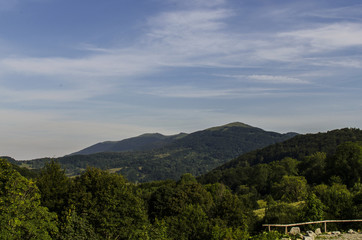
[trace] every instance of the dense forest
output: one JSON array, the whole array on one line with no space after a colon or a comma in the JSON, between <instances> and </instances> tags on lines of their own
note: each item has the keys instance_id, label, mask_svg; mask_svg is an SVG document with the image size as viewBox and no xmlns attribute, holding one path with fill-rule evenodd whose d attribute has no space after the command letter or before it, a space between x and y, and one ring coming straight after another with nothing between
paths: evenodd
<instances>
[{"instance_id":1,"label":"dense forest","mask_svg":"<svg viewBox=\"0 0 362 240\"><path fill-rule=\"evenodd\" d=\"M179 180L166 180L135 184L127 180L123 175L95 168L88 168L78 176L70 178L56 161L48 161L38 173L20 168L10 160L0 159L0 218L1 224L0 239L186 239L248 239L261 240L276 239L283 234L276 232L264 233L261 224L266 223L285 223L329 219L362 219L362 131L358 129L341 129L326 133L299 135L287 141L245 154L205 175L196 178L191 174L183 174ZM346 229L351 228L359 229L360 225L343 224L339 225L331 225L330 228Z\"/></svg>"}]
</instances>

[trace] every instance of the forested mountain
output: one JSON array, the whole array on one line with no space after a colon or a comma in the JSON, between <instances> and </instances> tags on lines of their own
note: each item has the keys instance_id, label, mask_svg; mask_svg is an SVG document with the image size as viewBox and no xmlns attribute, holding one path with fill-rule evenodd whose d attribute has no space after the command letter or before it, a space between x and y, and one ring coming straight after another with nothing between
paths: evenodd
<instances>
[{"instance_id":1,"label":"forested mountain","mask_svg":"<svg viewBox=\"0 0 362 240\"><path fill-rule=\"evenodd\" d=\"M269 174L264 167L269 163L274 163L278 161L283 161L287 164L295 164L295 168L299 166L299 173L305 173L307 178L313 175L313 179L309 180L315 183L320 183L328 177L324 174L331 174L332 169L327 169L326 164L326 159L330 158L330 167L333 161L330 157L336 152L338 146L343 143L348 142L362 142L362 131L359 129L344 128L344 129L330 131L323 133L299 135L283 142L268 146L264 148L249 152L238 157L222 165L200 177L199 181L203 183L209 183L220 182L225 184L234 189L241 185L248 183L251 178L256 179L265 170L264 174ZM290 163L289 159L295 160L295 163ZM343 165L348 168L348 164L346 163ZM264 176L267 180L267 175Z\"/></svg>"},{"instance_id":2,"label":"forested mountain","mask_svg":"<svg viewBox=\"0 0 362 240\"><path fill-rule=\"evenodd\" d=\"M162 147L170 143L187 135L188 134L182 133L175 135L167 136L157 133L152 134L144 134L137 137L130 138L119 141L109 141L98 143L77 152L70 154L73 155L86 155L103 152L119 152L132 151L149 150Z\"/></svg>"},{"instance_id":3,"label":"forested mountain","mask_svg":"<svg viewBox=\"0 0 362 240\"><path fill-rule=\"evenodd\" d=\"M66 171L70 175L76 175L85 170L87 166L91 166L103 169L108 169L113 172L118 172L125 176L128 180L136 182L143 182L155 180L170 179L178 179L183 173L190 173L196 176L200 175L244 153L286 140L296 135L296 133L279 134L281 133L270 132L241 123L235 122L223 126L211 128L189 134L183 134L167 137L161 135L146 135L142 138L129 139L119 143L121 145L127 142L129 147L131 142L143 142L145 147L146 145L152 149L141 151L105 152L87 155L74 155L62 157L56 159ZM32 168L40 168L51 159L36 159L38 160L26 161L20 163ZM162 147L158 148L151 148L157 145L161 141L144 141L150 137L153 139L163 139ZM133 144L133 146L140 146L143 144Z\"/></svg>"}]
</instances>

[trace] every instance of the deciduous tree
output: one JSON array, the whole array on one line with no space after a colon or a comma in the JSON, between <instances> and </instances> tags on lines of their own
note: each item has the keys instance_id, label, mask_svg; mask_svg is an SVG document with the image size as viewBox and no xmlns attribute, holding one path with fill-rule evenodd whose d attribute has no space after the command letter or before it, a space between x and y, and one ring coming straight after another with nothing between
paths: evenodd
<instances>
[{"instance_id":1,"label":"deciduous tree","mask_svg":"<svg viewBox=\"0 0 362 240\"><path fill-rule=\"evenodd\" d=\"M5 159L0 159L0 239L51 239L58 231L56 223L56 213L50 213L47 208L40 206L40 196L38 188L33 181L29 180L22 176L16 171L12 169L11 165Z\"/></svg>"}]
</instances>

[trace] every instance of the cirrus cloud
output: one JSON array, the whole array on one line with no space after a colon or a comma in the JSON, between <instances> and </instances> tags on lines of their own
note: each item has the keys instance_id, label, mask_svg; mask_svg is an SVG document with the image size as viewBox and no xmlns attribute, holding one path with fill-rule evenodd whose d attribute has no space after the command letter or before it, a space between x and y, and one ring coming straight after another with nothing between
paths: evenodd
<instances>
[{"instance_id":1,"label":"cirrus cloud","mask_svg":"<svg viewBox=\"0 0 362 240\"><path fill-rule=\"evenodd\" d=\"M247 77L258 82L261 82L275 84L309 84L310 82L308 81L292 77L282 76L264 75L251 75Z\"/></svg>"}]
</instances>

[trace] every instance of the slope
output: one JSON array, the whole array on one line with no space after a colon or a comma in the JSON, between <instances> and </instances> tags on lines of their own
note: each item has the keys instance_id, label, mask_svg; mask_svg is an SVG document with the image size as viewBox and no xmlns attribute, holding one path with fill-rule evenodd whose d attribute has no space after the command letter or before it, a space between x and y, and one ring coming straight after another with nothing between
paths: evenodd
<instances>
[{"instance_id":1,"label":"slope","mask_svg":"<svg viewBox=\"0 0 362 240\"><path fill-rule=\"evenodd\" d=\"M257 165L270 163L282 160L288 158L292 158L302 162L306 157L318 152L323 152L327 154L327 156L333 155L340 144L347 142L357 142L362 141L362 131L358 129L345 128L343 129L330 131L323 133L299 135L286 141L274 144L261 149L244 154L218 167L204 175L200 176L198 179L202 184L220 182L234 189L243 184L247 177L245 173L246 169L250 172L249 167Z\"/></svg>"},{"instance_id":2,"label":"slope","mask_svg":"<svg viewBox=\"0 0 362 240\"><path fill-rule=\"evenodd\" d=\"M69 155L86 155L98 153L103 152L119 152L132 151L149 150L161 147L170 143L175 140L183 137L188 134L182 133L175 135L167 136L157 133L153 134L144 134L139 136L126 139L119 141L111 141L101 142Z\"/></svg>"}]
</instances>

